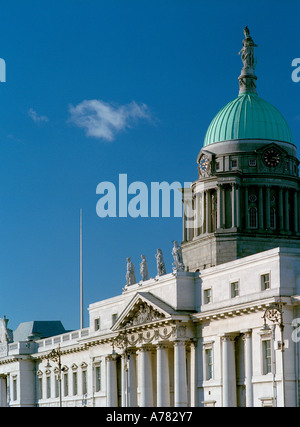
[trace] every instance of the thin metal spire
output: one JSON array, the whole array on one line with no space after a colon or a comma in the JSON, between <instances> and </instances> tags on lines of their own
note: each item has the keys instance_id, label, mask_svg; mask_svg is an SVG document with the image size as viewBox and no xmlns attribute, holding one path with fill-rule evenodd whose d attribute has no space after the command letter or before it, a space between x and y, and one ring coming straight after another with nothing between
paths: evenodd
<instances>
[{"instance_id":1,"label":"thin metal spire","mask_svg":"<svg viewBox=\"0 0 300 427\"><path fill-rule=\"evenodd\" d=\"M80 209L80 328L83 329L84 325L83 306L83 254L82 235L82 209Z\"/></svg>"}]
</instances>

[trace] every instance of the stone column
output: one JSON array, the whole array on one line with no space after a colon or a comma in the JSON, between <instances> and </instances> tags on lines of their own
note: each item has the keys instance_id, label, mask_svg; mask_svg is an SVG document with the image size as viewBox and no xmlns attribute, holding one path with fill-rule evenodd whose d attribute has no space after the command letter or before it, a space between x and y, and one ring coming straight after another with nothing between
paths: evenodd
<instances>
[{"instance_id":1,"label":"stone column","mask_svg":"<svg viewBox=\"0 0 300 427\"><path fill-rule=\"evenodd\" d=\"M157 407L170 407L170 382L169 369L168 350L168 346L162 344L158 344L157 349Z\"/></svg>"},{"instance_id":2,"label":"stone column","mask_svg":"<svg viewBox=\"0 0 300 427\"><path fill-rule=\"evenodd\" d=\"M298 203L299 205L298 198L298 192L299 191L295 190L294 195L294 229L295 233L298 233L299 229L299 225L298 210Z\"/></svg>"},{"instance_id":3,"label":"stone column","mask_svg":"<svg viewBox=\"0 0 300 427\"><path fill-rule=\"evenodd\" d=\"M206 213L205 212L205 217L206 233L209 233L210 231L210 197L209 190L207 190L206 192L205 190L205 195L206 205L205 209Z\"/></svg>"},{"instance_id":4,"label":"stone column","mask_svg":"<svg viewBox=\"0 0 300 427\"><path fill-rule=\"evenodd\" d=\"M205 232L205 198L205 193L203 192L201 192L201 200L200 207L201 215L200 230L200 234L204 234Z\"/></svg>"},{"instance_id":5,"label":"stone column","mask_svg":"<svg viewBox=\"0 0 300 427\"><path fill-rule=\"evenodd\" d=\"M279 213L280 227L280 231L284 231L284 213L283 196L283 190L281 186L279 189Z\"/></svg>"},{"instance_id":6,"label":"stone column","mask_svg":"<svg viewBox=\"0 0 300 427\"><path fill-rule=\"evenodd\" d=\"M194 197L194 237L197 237L200 233L201 218L200 201L200 194L198 193L196 193Z\"/></svg>"},{"instance_id":7,"label":"stone column","mask_svg":"<svg viewBox=\"0 0 300 427\"><path fill-rule=\"evenodd\" d=\"M223 200L222 186L223 185L219 184L217 186L217 229L219 229L223 228L223 208L222 203L223 205L222 198Z\"/></svg>"},{"instance_id":8,"label":"stone column","mask_svg":"<svg viewBox=\"0 0 300 427\"><path fill-rule=\"evenodd\" d=\"M245 368L246 396L246 407L253 407L253 395L252 374L252 339L251 330L244 332L245 354Z\"/></svg>"},{"instance_id":9,"label":"stone column","mask_svg":"<svg viewBox=\"0 0 300 427\"><path fill-rule=\"evenodd\" d=\"M145 346L139 349L140 365L141 374L140 383L140 407L153 407L153 388L152 365L152 348Z\"/></svg>"},{"instance_id":10,"label":"stone column","mask_svg":"<svg viewBox=\"0 0 300 427\"><path fill-rule=\"evenodd\" d=\"M0 378L0 407L7 407L7 377L3 375L1 375Z\"/></svg>"},{"instance_id":11,"label":"stone column","mask_svg":"<svg viewBox=\"0 0 300 427\"><path fill-rule=\"evenodd\" d=\"M116 360L110 355L106 357L107 377L107 407L113 407L118 406L117 383L117 375Z\"/></svg>"},{"instance_id":12,"label":"stone column","mask_svg":"<svg viewBox=\"0 0 300 427\"><path fill-rule=\"evenodd\" d=\"M232 228L236 227L236 184L234 183L231 184L232 190L231 189L232 194Z\"/></svg>"},{"instance_id":13,"label":"stone column","mask_svg":"<svg viewBox=\"0 0 300 427\"><path fill-rule=\"evenodd\" d=\"M134 351L130 351L128 355L128 406L131 407L136 407L137 405L137 392L136 371L136 354Z\"/></svg>"},{"instance_id":14,"label":"stone column","mask_svg":"<svg viewBox=\"0 0 300 427\"><path fill-rule=\"evenodd\" d=\"M249 229L249 212L248 205L249 191L247 186L245 186L245 217L245 226L246 230Z\"/></svg>"},{"instance_id":15,"label":"stone column","mask_svg":"<svg viewBox=\"0 0 300 427\"><path fill-rule=\"evenodd\" d=\"M285 230L288 231L289 231L290 227L289 220L289 191L287 188L285 191Z\"/></svg>"},{"instance_id":16,"label":"stone column","mask_svg":"<svg viewBox=\"0 0 300 427\"><path fill-rule=\"evenodd\" d=\"M188 209L187 226L187 239L188 241L192 240L194 236L195 218L195 212L193 202L193 198L192 200L191 195L188 200L188 204L187 209Z\"/></svg>"},{"instance_id":17,"label":"stone column","mask_svg":"<svg viewBox=\"0 0 300 427\"><path fill-rule=\"evenodd\" d=\"M128 407L128 367L127 358L125 354L122 354L121 359L121 406L124 407Z\"/></svg>"},{"instance_id":18,"label":"stone column","mask_svg":"<svg viewBox=\"0 0 300 427\"><path fill-rule=\"evenodd\" d=\"M222 191L222 228L226 229L226 190L225 186L223 186Z\"/></svg>"},{"instance_id":19,"label":"stone column","mask_svg":"<svg viewBox=\"0 0 300 427\"><path fill-rule=\"evenodd\" d=\"M196 350L196 346L195 342L191 342L190 347L190 406L192 407L196 407L197 405L197 365Z\"/></svg>"},{"instance_id":20,"label":"stone column","mask_svg":"<svg viewBox=\"0 0 300 427\"><path fill-rule=\"evenodd\" d=\"M239 229L241 225L241 215L240 204L241 206L240 199L240 187L238 184L236 187L236 225Z\"/></svg>"},{"instance_id":21,"label":"stone column","mask_svg":"<svg viewBox=\"0 0 300 427\"><path fill-rule=\"evenodd\" d=\"M226 335L222 337L222 361L223 383L223 407L237 407L236 384L236 379L235 356L235 336L230 335Z\"/></svg>"},{"instance_id":22,"label":"stone column","mask_svg":"<svg viewBox=\"0 0 300 427\"><path fill-rule=\"evenodd\" d=\"M187 383L186 360L186 350L185 341L178 341L180 340L174 342L174 407L187 407Z\"/></svg>"},{"instance_id":23,"label":"stone column","mask_svg":"<svg viewBox=\"0 0 300 427\"><path fill-rule=\"evenodd\" d=\"M262 230L264 229L264 211L263 194L263 187L261 186L259 186L259 229Z\"/></svg>"},{"instance_id":24,"label":"stone column","mask_svg":"<svg viewBox=\"0 0 300 427\"><path fill-rule=\"evenodd\" d=\"M268 186L266 186L266 229L269 230L270 228L270 211L271 207L270 202L270 187Z\"/></svg>"},{"instance_id":25,"label":"stone column","mask_svg":"<svg viewBox=\"0 0 300 427\"><path fill-rule=\"evenodd\" d=\"M183 214L182 221L183 231L182 229L183 237L183 241L187 241L187 229L186 225L187 209L187 205L184 194L183 192L183 200L182 198L183 206Z\"/></svg>"}]
</instances>

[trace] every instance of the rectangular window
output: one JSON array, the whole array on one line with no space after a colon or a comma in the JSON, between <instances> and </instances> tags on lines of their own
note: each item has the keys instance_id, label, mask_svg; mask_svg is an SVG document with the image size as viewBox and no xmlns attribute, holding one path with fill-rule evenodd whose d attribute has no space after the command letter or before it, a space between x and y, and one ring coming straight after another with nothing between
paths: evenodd
<instances>
[{"instance_id":1,"label":"rectangular window","mask_svg":"<svg viewBox=\"0 0 300 427\"><path fill-rule=\"evenodd\" d=\"M95 391L97 392L101 391L101 365L97 365L96 367L95 365Z\"/></svg>"},{"instance_id":2,"label":"rectangular window","mask_svg":"<svg viewBox=\"0 0 300 427\"><path fill-rule=\"evenodd\" d=\"M254 159L250 159L249 162L249 166L252 167L256 167L256 160Z\"/></svg>"},{"instance_id":3,"label":"rectangular window","mask_svg":"<svg viewBox=\"0 0 300 427\"><path fill-rule=\"evenodd\" d=\"M43 382L42 377L39 377L38 382L38 397L39 399L43 399Z\"/></svg>"},{"instance_id":4,"label":"rectangular window","mask_svg":"<svg viewBox=\"0 0 300 427\"><path fill-rule=\"evenodd\" d=\"M99 330L100 328L100 318L96 318L94 321L94 327L95 331Z\"/></svg>"},{"instance_id":5,"label":"rectangular window","mask_svg":"<svg viewBox=\"0 0 300 427\"><path fill-rule=\"evenodd\" d=\"M213 377L213 352L212 348L207 348L205 351L205 379L208 380L212 379Z\"/></svg>"},{"instance_id":6,"label":"rectangular window","mask_svg":"<svg viewBox=\"0 0 300 427\"><path fill-rule=\"evenodd\" d=\"M69 392L68 385L68 373L64 373L63 377L64 387L64 396L68 396Z\"/></svg>"},{"instance_id":7,"label":"rectangular window","mask_svg":"<svg viewBox=\"0 0 300 427\"><path fill-rule=\"evenodd\" d=\"M87 372L88 371L84 370L82 372L82 394L87 394Z\"/></svg>"},{"instance_id":8,"label":"rectangular window","mask_svg":"<svg viewBox=\"0 0 300 427\"><path fill-rule=\"evenodd\" d=\"M238 296L239 296L239 283L237 280L236 282L232 282L231 285L231 297L234 298Z\"/></svg>"},{"instance_id":9,"label":"rectangular window","mask_svg":"<svg viewBox=\"0 0 300 427\"><path fill-rule=\"evenodd\" d=\"M116 322L118 315L117 313L113 313L112 316L112 325Z\"/></svg>"},{"instance_id":10,"label":"rectangular window","mask_svg":"<svg viewBox=\"0 0 300 427\"><path fill-rule=\"evenodd\" d=\"M73 395L77 395L78 391L78 377L77 372L73 372Z\"/></svg>"},{"instance_id":11,"label":"rectangular window","mask_svg":"<svg viewBox=\"0 0 300 427\"><path fill-rule=\"evenodd\" d=\"M51 399L51 377L48 375L46 378L46 390L48 400L50 397Z\"/></svg>"},{"instance_id":12,"label":"rectangular window","mask_svg":"<svg viewBox=\"0 0 300 427\"><path fill-rule=\"evenodd\" d=\"M13 389L12 392L12 399L13 401L17 400L17 378L18 377L14 376L12 382Z\"/></svg>"},{"instance_id":13,"label":"rectangular window","mask_svg":"<svg viewBox=\"0 0 300 427\"><path fill-rule=\"evenodd\" d=\"M58 377L59 376L55 375L55 396L56 398L59 397L59 382Z\"/></svg>"},{"instance_id":14,"label":"rectangular window","mask_svg":"<svg viewBox=\"0 0 300 427\"><path fill-rule=\"evenodd\" d=\"M211 303L212 299L211 289L205 289L204 292L204 304L208 304Z\"/></svg>"},{"instance_id":15,"label":"rectangular window","mask_svg":"<svg viewBox=\"0 0 300 427\"><path fill-rule=\"evenodd\" d=\"M272 372L272 362L271 345L271 341L270 339L268 340L264 340L262 341L263 351L263 374L265 375Z\"/></svg>"},{"instance_id":16,"label":"rectangular window","mask_svg":"<svg viewBox=\"0 0 300 427\"><path fill-rule=\"evenodd\" d=\"M238 165L237 160L238 159L235 159L231 160L231 167L233 168L237 168Z\"/></svg>"},{"instance_id":17,"label":"rectangular window","mask_svg":"<svg viewBox=\"0 0 300 427\"><path fill-rule=\"evenodd\" d=\"M270 274L263 274L261 277L261 290L265 290L270 289Z\"/></svg>"}]
</instances>

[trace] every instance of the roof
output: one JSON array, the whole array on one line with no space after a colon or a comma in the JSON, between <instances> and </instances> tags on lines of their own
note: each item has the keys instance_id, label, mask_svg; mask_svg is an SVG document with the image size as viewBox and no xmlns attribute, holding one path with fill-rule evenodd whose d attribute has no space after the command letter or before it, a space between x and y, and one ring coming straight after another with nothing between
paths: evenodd
<instances>
[{"instance_id":1,"label":"roof","mask_svg":"<svg viewBox=\"0 0 300 427\"><path fill-rule=\"evenodd\" d=\"M242 139L259 139L288 142L293 143L292 135L289 127L285 119L278 109L260 97L255 93L242 93L235 99L222 108L212 121L207 131L204 142L204 146L217 142Z\"/></svg>"},{"instance_id":2,"label":"roof","mask_svg":"<svg viewBox=\"0 0 300 427\"><path fill-rule=\"evenodd\" d=\"M67 332L61 322L62 321L30 321L28 322L24 322L19 325L13 334L13 340L14 342L38 339L46 338L52 336L58 335Z\"/></svg>"}]
</instances>

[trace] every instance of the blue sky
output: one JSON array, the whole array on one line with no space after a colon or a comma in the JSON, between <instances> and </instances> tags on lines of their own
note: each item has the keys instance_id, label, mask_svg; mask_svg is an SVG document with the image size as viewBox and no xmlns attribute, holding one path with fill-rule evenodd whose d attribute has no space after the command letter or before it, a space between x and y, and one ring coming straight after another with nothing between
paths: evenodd
<instances>
[{"instance_id":1,"label":"blue sky","mask_svg":"<svg viewBox=\"0 0 300 427\"><path fill-rule=\"evenodd\" d=\"M296 145L300 139L299 84L291 80L293 58L300 57L298 32L300 8L299 0L275 1L255 0L250 3L236 1L166 0L19 0L1 1L0 56L5 60L7 69L6 83L0 83L0 189L1 201L0 222L0 316L6 315L10 319L9 326L15 329L20 322L32 320L61 320L67 329L79 329L79 211L83 208L84 260L84 295L85 327L88 323L88 304L120 294L125 284L126 257L131 256L139 279L140 254L146 254L151 277L156 276L155 255L157 247L163 250L168 271L170 273L172 240L181 240L181 218L99 218L96 213L97 196L96 187L101 181L109 181L117 185L119 174L127 174L129 184L139 180L149 185L152 181L187 182L197 179L196 158L202 146L206 130L215 114L238 94L238 77L243 64L238 54L242 46L243 29L247 24L256 43L258 94L278 108L289 122Z\"/></svg>"}]
</instances>

